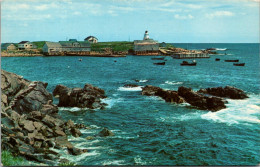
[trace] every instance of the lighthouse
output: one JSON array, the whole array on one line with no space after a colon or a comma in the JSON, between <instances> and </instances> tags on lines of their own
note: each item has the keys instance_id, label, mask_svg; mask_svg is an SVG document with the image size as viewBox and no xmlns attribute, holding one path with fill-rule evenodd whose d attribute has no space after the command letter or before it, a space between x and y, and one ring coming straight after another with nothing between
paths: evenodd
<instances>
[{"instance_id":1,"label":"lighthouse","mask_svg":"<svg viewBox=\"0 0 260 167\"><path fill-rule=\"evenodd\" d=\"M143 40L148 40L149 39L149 35L147 30L146 29Z\"/></svg>"}]
</instances>

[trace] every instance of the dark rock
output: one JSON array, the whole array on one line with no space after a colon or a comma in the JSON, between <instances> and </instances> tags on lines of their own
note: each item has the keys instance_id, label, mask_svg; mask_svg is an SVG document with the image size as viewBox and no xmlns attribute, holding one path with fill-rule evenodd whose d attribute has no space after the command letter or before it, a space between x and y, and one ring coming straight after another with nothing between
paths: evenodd
<instances>
[{"instance_id":1,"label":"dark rock","mask_svg":"<svg viewBox=\"0 0 260 167\"><path fill-rule=\"evenodd\" d=\"M26 121L24 124L24 130L25 128L28 132L32 132L36 129L35 128L32 121Z\"/></svg>"},{"instance_id":2,"label":"dark rock","mask_svg":"<svg viewBox=\"0 0 260 167\"><path fill-rule=\"evenodd\" d=\"M79 129L85 129L86 127L86 125L82 124L76 124L75 127Z\"/></svg>"},{"instance_id":3,"label":"dark rock","mask_svg":"<svg viewBox=\"0 0 260 167\"><path fill-rule=\"evenodd\" d=\"M50 104L46 104L44 105L43 105L41 110L40 111L41 113L46 115L47 114L53 115L54 114L58 113L58 107L56 105Z\"/></svg>"},{"instance_id":4,"label":"dark rock","mask_svg":"<svg viewBox=\"0 0 260 167\"><path fill-rule=\"evenodd\" d=\"M50 128L55 127L55 118L52 117L48 115L46 115L42 120L43 123L50 127Z\"/></svg>"},{"instance_id":5,"label":"dark rock","mask_svg":"<svg viewBox=\"0 0 260 167\"><path fill-rule=\"evenodd\" d=\"M81 131L76 128L72 128L71 130L71 134L75 137L78 137L82 135L82 133L80 132Z\"/></svg>"},{"instance_id":6,"label":"dark rock","mask_svg":"<svg viewBox=\"0 0 260 167\"><path fill-rule=\"evenodd\" d=\"M38 141L35 141L34 145L32 145L36 148L41 148L42 142Z\"/></svg>"},{"instance_id":7,"label":"dark rock","mask_svg":"<svg viewBox=\"0 0 260 167\"><path fill-rule=\"evenodd\" d=\"M87 152L87 149L80 149L73 147L67 147L67 149L69 153L69 154L74 155L80 155Z\"/></svg>"},{"instance_id":8,"label":"dark rock","mask_svg":"<svg viewBox=\"0 0 260 167\"><path fill-rule=\"evenodd\" d=\"M101 89L93 86L89 84L86 84L83 89L79 88L73 88L73 89L65 87L66 86L61 85L57 85L53 93L54 96L59 96L59 102L58 106L63 107L76 107L85 108L85 107L93 109L96 108L100 108L104 106L102 102L101 103L101 99L106 97L105 94L104 90Z\"/></svg>"},{"instance_id":9,"label":"dark rock","mask_svg":"<svg viewBox=\"0 0 260 167\"><path fill-rule=\"evenodd\" d=\"M39 111L43 106L45 103L46 105L49 100L52 100L52 96L45 88L46 84L42 82L35 82L36 86L33 88L28 88L24 90L19 94L16 96L17 102L14 104L13 109L19 113L28 113L32 111Z\"/></svg>"},{"instance_id":10,"label":"dark rock","mask_svg":"<svg viewBox=\"0 0 260 167\"><path fill-rule=\"evenodd\" d=\"M201 95L193 91L192 90L191 88L181 87L179 87L178 92L178 94L184 98L186 102L187 102L193 106L200 108L199 109L206 110L217 111L226 108L224 100L220 98L216 97L210 97Z\"/></svg>"},{"instance_id":11,"label":"dark rock","mask_svg":"<svg viewBox=\"0 0 260 167\"><path fill-rule=\"evenodd\" d=\"M56 135L57 136L66 136L66 135L63 131L63 129L57 126L56 125L54 132Z\"/></svg>"},{"instance_id":12,"label":"dark rock","mask_svg":"<svg viewBox=\"0 0 260 167\"><path fill-rule=\"evenodd\" d=\"M130 88L134 87L138 87L140 85L132 84L126 84L122 87Z\"/></svg>"},{"instance_id":13,"label":"dark rock","mask_svg":"<svg viewBox=\"0 0 260 167\"><path fill-rule=\"evenodd\" d=\"M68 128L74 128L75 126L74 122L72 120L68 120L65 124Z\"/></svg>"},{"instance_id":14,"label":"dark rock","mask_svg":"<svg viewBox=\"0 0 260 167\"><path fill-rule=\"evenodd\" d=\"M234 87L228 86L227 86L223 88L222 87L210 88L205 89L201 89L197 92L201 93L208 94L215 96L224 97L232 99L243 99L248 98L248 97L244 91L240 89Z\"/></svg>"},{"instance_id":15,"label":"dark rock","mask_svg":"<svg viewBox=\"0 0 260 167\"><path fill-rule=\"evenodd\" d=\"M142 95L151 96L158 96L162 98L167 102L182 103L186 101L180 96L179 96L177 91L167 90L163 90L162 88L149 85L148 85L143 88L142 89Z\"/></svg>"},{"instance_id":16,"label":"dark rock","mask_svg":"<svg viewBox=\"0 0 260 167\"><path fill-rule=\"evenodd\" d=\"M114 133L109 130L106 128L103 129L103 130L99 132L99 136L103 137L110 136L114 136Z\"/></svg>"},{"instance_id":17,"label":"dark rock","mask_svg":"<svg viewBox=\"0 0 260 167\"><path fill-rule=\"evenodd\" d=\"M68 141L67 136L59 136L55 138L55 146L62 147L73 147L71 143Z\"/></svg>"}]
</instances>

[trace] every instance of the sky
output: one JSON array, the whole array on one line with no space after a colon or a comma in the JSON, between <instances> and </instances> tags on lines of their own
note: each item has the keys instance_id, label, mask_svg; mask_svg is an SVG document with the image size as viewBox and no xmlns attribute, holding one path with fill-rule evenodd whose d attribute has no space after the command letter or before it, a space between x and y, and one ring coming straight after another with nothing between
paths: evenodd
<instances>
[{"instance_id":1,"label":"sky","mask_svg":"<svg viewBox=\"0 0 260 167\"><path fill-rule=\"evenodd\" d=\"M76 39L80 41L91 35L97 37L100 42L111 41L130 41L143 39L144 31L148 29L150 37L160 42L179 43L259 43L259 16L260 0L1 0L1 42L19 42L23 40L30 41L59 41L71 39Z\"/></svg>"}]
</instances>

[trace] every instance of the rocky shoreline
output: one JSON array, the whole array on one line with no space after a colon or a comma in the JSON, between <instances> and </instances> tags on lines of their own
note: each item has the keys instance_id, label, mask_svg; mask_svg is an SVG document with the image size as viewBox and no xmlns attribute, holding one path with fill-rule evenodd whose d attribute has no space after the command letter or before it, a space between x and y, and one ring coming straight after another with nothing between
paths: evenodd
<instances>
[{"instance_id":1,"label":"rocky shoreline","mask_svg":"<svg viewBox=\"0 0 260 167\"><path fill-rule=\"evenodd\" d=\"M58 113L58 107L74 107L94 109L104 109L107 104L102 103L102 99L106 98L105 91L97 87L87 84L82 88L69 88L63 85L57 85L53 92L53 95L46 90L48 83L37 81L30 81L25 79L21 76L2 70L1 71L1 88L2 92L1 101L1 113L2 117L1 122L2 141L1 150L8 150L14 154L25 157L26 159L49 165L56 165L59 163L70 162L66 159L62 159L60 154L52 150L52 148L59 149L67 148L67 154L78 155L89 152L87 149L80 149L73 146L68 140L69 135L76 137L82 136L80 129L88 129L84 124L76 124L71 120L63 120ZM189 103L190 105L202 110L209 110L214 112L226 108L226 98L237 99L249 98L242 90L229 86L224 87L201 89L196 92L189 88L183 87L179 87L177 91L171 90L165 90L159 87L148 85L142 88L142 95L149 96L159 96L167 102L180 104L181 103ZM103 137L115 135L105 127L97 136ZM58 106L53 103L53 96L59 97L59 102ZM136 87L139 85L131 84L127 84L123 87ZM91 138L93 136L89 136L85 139Z\"/></svg>"},{"instance_id":2,"label":"rocky shoreline","mask_svg":"<svg viewBox=\"0 0 260 167\"><path fill-rule=\"evenodd\" d=\"M37 81L31 82L16 74L1 70L1 88L2 92L1 101L1 113L2 117L1 122L2 141L1 150L8 150L14 154L25 157L26 159L50 165L56 165L62 162L68 162L68 160L58 158L61 156L50 148L62 149L60 148L67 148L68 154L77 155L88 152L88 150L76 148L68 141L68 136L78 137L82 135L79 129L86 128L86 126L82 124L76 124L71 120L66 121L62 119L58 113L58 106L52 103L52 94L47 91L46 88L48 84L43 82ZM76 100L75 104L80 103L80 100L84 100L89 103L85 106L79 106L82 107L86 107L93 108L102 107L105 105L100 101L100 97L105 98L104 91L87 83L83 89L81 90L75 88L66 90L71 90L69 97L73 98ZM100 132L100 136L106 136L111 135L110 130L105 129ZM79 98L75 98L72 94L76 94ZM80 98L79 94L81 94L83 98Z\"/></svg>"}]
</instances>

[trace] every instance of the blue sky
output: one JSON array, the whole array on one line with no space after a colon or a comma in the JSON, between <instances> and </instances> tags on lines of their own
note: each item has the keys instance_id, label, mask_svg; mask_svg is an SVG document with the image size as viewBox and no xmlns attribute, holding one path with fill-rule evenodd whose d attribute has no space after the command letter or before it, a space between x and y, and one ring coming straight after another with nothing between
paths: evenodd
<instances>
[{"instance_id":1,"label":"blue sky","mask_svg":"<svg viewBox=\"0 0 260 167\"><path fill-rule=\"evenodd\" d=\"M259 42L259 6L260 0L2 0L1 7L1 42L19 42L23 40L34 41L39 41L43 40L50 41L58 41L73 38L81 40L90 35L94 35L101 41L132 41L136 39L142 39L145 30L149 31L150 37L161 42L186 43L229 43Z\"/></svg>"}]
</instances>

